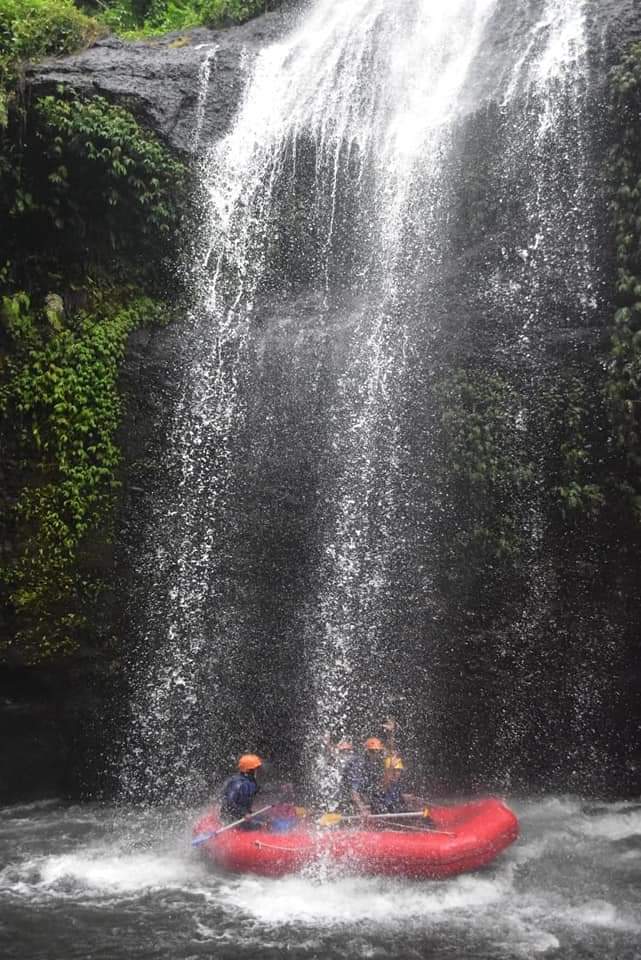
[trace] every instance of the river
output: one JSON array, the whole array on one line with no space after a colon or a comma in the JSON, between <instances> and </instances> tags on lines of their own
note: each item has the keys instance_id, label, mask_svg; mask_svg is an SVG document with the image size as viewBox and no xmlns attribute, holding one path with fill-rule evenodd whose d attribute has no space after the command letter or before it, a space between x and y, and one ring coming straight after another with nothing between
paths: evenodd
<instances>
[{"instance_id":1,"label":"river","mask_svg":"<svg viewBox=\"0 0 641 960\"><path fill-rule=\"evenodd\" d=\"M488 869L445 882L415 882L346 877L338 878L296 877L280 880L216 874L191 851L188 832L197 812L109 805L66 806L58 801L0 808L0 955L6 960L119 960L268 957L315 958L401 958L517 960L538 956L576 960L640 960L641 802L604 803L550 796L540 799L510 800L521 821L522 835L515 845Z\"/></svg>"}]
</instances>

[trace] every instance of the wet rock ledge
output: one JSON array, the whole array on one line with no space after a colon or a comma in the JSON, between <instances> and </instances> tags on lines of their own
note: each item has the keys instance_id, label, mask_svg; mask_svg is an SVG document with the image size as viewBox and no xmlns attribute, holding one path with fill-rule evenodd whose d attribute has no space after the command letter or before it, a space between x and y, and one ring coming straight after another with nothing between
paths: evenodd
<instances>
[{"instance_id":1,"label":"wet rock ledge","mask_svg":"<svg viewBox=\"0 0 641 960\"><path fill-rule=\"evenodd\" d=\"M59 59L50 59L29 68L26 75L27 88L31 96L54 93L60 83L80 93L101 96L126 106L144 123L158 133L167 144L182 153L193 153L199 142L207 143L224 133L236 111L248 67L255 53L263 46L276 40L293 26L297 3L283 2L280 8L242 25L222 30L201 28L169 34L162 37L133 42L109 36L79 54Z\"/></svg>"}]
</instances>

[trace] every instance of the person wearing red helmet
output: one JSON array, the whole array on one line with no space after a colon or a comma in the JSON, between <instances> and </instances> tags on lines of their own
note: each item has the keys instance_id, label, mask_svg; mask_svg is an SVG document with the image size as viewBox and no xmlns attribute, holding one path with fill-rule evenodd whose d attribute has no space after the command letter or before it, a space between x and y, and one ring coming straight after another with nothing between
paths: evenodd
<instances>
[{"instance_id":1,"label":"person wearing red helmet","mask_svg":"<svg viewBox=\"0 0 641 960\"><path fill-rule=\"evenodd\" d=\"M238 759L238 772L229 777L223 784L220 811L221 820L225 823L233 822L251 814L253 801L260 789L256 777L258 772L262 766L262 759L257 754L244 754ZM247 827L254 826L255 819L247 822Z\"/></svg>"}]
</instances>

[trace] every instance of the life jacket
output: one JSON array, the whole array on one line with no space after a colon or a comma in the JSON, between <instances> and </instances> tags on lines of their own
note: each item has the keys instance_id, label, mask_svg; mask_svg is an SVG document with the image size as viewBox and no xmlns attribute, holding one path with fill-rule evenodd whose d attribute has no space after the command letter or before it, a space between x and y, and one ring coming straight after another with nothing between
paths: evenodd
<instances>
[{"instance_id":1,"label":"life jacket","mask_svg":"<svg viewBox=\"0 0 641 960\"><path fill-rule=\"evenodd\" d=\"M220 811L221 819L225 822L231 822L238 820L251 813L252 803L259 789L253 774L237 773L227 778L222 787Z\"/></svg>"},{"instance_id":2,"label":"life jacket","mask_svg":"<svg viewBox=\"0 0 641 960\"><path fill-rule=\"evenodd\" d=\"M384 766L385 770L384 775L383 782L385 789L392 783L394 779L393 775L394 771L401 770L402 772L405 768L404 762L399 754L394 752L388 752L385 756Z\"/></svg>"}]
</instances>

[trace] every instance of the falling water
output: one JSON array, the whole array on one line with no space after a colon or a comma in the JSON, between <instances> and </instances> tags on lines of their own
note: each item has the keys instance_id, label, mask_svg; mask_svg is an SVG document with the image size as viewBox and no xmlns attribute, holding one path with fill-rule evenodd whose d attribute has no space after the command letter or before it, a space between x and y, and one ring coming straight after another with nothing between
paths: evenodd
<instances>
[{"instance_id":1,"label":"falling water","mask_svg":"<svg viewBox=\"0 0 641 960\"><path fill-rule=\"evenodd\" d=\"M308 768L313 770L319 731L342 735L364 727L373 713L408 690L415 651L396 647L396 630L432 592L432 506L411 501L421 468L413 463L406 423L424 418L415 371L443 336L444 268L456 235L456 176L468 120L492 108L509 148L494 160L490 190L499 210L524 164L531 175L519 193L529 231L504 243L503 260L517 257L521 271L479 263L467 276L469 302L500 317L518 304L507 338L534 369L535 336L546 319L544 292L557 282L560 262L577 265L562 294L566 301L581 293L586 311L591 309L589 225L581 110L585 64L584 1L546 0L517 15L500 0L414 0L401 4L378 0L315 0L293 33L257 56L234 126L207 154L201 166L207 205L205 240L196 272L197 304L190 322L181 397L175 414L166 493L157 503L139 568L148 593L142 649L148 651L138 669L124 784L130 792L154 797L181 796L202 789L200 774L221 773L237 748L257 742L266 691L256 679L256 663L278 652L295 679L288 712L303 717ZM328 331L307 375L322 393L323 427L306 449L317 481L311 535L304 544L307 567L306 594L281 631L298 634L297 645L268 634L246 570L257 568L276 589L267 561L247 556L247 523L243 510L261 442L284 452L289 441L271 415L259 420L256 370L264 347L263 316L302 296L313 308L316 331ZM495 51L490 43L498 21L513 18L509 47ZM205 97L214 50L203 59L200 81ZM205 102L199 93L195 141L200 139ZM529 521L533 542L539 535L534 504ZM560 234L556 223L559 206L568 218Z\"/></svg>"},{"instance_id":2,"label":"falling water","mask_svg":"<svg viewBox=\"0 0 641 960\"><path fill-rule=\"evenodd\" d=\"M399 533L406 523L401 464L404 457L401 426L407 352L416 347L411 338L412 319L425 287L443 255L440 232L446 215L447 186L445 162L459 115L460 96L470 66L478 52L494 3L415 4L412 18L387 10L389 38L374 74L383 93L369 121L370 138L359 156L372 184L366 201L379 229L379 242L364 241L370 260L361 277L363 293L331 411L326 471L329 480L324 491L319 529L322 556L318 573L319 590L311 601L307 634L307 661L314 697L308 720L309 756L316 759L319 730L342 737L371 720L372 706L398 694L400 678L390 671L394 647L394 597L398 594L394 565L404 545ZM370 59L355 86L359 89L371 85ZM341 144L336 147L338 170ZM342 136L351 138L348 126Z\"/></svg>"},{"instance_id":3,"label":"falling water","mask_svg":"<svg viewBox=\"0 0 641 960\"><path fill-rule=\"evenodd\" d=\"M207 44L204 46L204 54L201 61L198 73L198 87L195 117L192 139L192 149L195 153L200 145L202 131L211 79L212 68L215 64L218 46Z\"/></svg>"},{"instance_id":4,"label":"falling water","mask_svg":"<svg viewBox=\"0 0 641 960\"><path fill-rule=\"evenodd\" d=\"M582 331L600 322L599 274L596 233L598 188L590 138L590 112L596 110L588 95L588 4L583 0L547 0L528 32L521 56L516 60L501 102L502 117L508 131L507 148L502 159L502 175L513 190L520 179L519 199L522 206L518 237L514 232L502 254L520 263L516 269L497 269L484 288L494 314L508 310L517 319L510 342L503 345L504 352L512 352L521 404L521 430L535 470L529 494L522 504L521 523L526 539L529 588L524 592L521 613L512 626L517 655L512 688L501 696L502 723L493 749L497 767L503 771L505 789L510 787L511 772L529 737L538 735L531 705L547 696L569 712L566 729L590 725L585 671L579 662L562 690L536 690L542 640L546 633L545 621L558 598L559 586L545 501L549 481L540 469L549 437L535 422L541 404L542 380L557 364L568 365L571 350L552 350L549 343L571 343L578 326ZM587 683L595 706L601 681L594 678ZM508 206L511 197L504 191L499 200ZM520 116L515 104L526 104ZM564 644L559 635L555 644Z\"/></svg>"}]
</instances>

